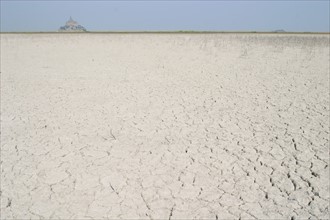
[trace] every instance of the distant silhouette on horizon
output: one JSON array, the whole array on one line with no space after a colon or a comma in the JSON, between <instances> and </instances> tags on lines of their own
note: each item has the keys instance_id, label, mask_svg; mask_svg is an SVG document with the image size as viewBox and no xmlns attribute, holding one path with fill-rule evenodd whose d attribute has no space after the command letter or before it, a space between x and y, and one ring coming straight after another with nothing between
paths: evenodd
<instances>
[{"instance_id":1,"label":"distant silhouette on horizon","mask_svg":"<svg viewBox=\"0 0 330 220\"><path fill-rule=\"evenodd\" d=\"M65 26L61 26L58 31L63 32L83 32L88 31L84 27L78 24L78 22L73 20L71 16L70 16L69 20L66 22Z\"/></svg>"}]
</instances>

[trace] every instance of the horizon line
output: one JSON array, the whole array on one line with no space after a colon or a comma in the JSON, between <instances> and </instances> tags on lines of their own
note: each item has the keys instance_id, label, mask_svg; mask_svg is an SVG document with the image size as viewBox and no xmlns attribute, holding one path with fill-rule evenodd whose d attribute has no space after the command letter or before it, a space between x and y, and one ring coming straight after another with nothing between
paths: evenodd
<instances>
[{"instance_id":1,"label":"horizon line","mask_svg":"<svg viewBox=\"0 0 330 220\"><path fill-rule=\"evenodd\" d=\"M251 33L272 34L330 34L330 32L325 32L319 31L315 32L311 31L206 31L184 30L178 30L170 31L166 30L158 31L147 31L139 30L137 31L0 31L0 34L9 34L13 33L13 34L17 33L26 34L30 33L33 34L43 33L66 34L70 33L71 34L83 34L92 33L90 34L97 33L115 33L113 34L125 33L129 34L130 33L134 34L137 33L183 33L181 34L188 33Z\"/></svg>"}]
</instances>

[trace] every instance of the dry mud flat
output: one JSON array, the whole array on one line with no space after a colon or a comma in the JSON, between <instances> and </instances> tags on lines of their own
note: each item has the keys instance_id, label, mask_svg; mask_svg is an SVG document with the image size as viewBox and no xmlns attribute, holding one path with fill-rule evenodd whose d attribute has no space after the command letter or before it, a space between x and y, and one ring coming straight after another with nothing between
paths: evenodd
<instances>
[{"instance_id":1,"label":"dry mud flat","mask_svg":"<svg viewBox=\"0 0 330 220\"><path fill-rule=\"evenodd\" d=\"M1 219L106 219L183 219L328 219L329 210L329 35L251 34L1 34Z\"/></svg>"}]
</instances>

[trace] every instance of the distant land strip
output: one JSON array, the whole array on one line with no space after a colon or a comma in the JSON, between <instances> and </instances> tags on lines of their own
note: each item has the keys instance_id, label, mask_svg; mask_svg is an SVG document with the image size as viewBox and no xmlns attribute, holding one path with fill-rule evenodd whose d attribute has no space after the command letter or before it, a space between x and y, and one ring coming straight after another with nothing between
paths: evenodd
<instances>
[{"instance_id":1,"label":"distant land strip","mask_svg":"<svg viewBox=\"0 0 330 220\"><path fill-rule=\"evenodd\" d=\"M281 32L271 31L267 32L263 31L264 32L254 31L93 31L77 32L71 31L73 32L67 31L68 32L48 31L44 31L46 32L41 31L39 32L35 31L33 32L0 32L0 34L326 34L330 34L330 32Z\"/></svg>"}]
</instances>

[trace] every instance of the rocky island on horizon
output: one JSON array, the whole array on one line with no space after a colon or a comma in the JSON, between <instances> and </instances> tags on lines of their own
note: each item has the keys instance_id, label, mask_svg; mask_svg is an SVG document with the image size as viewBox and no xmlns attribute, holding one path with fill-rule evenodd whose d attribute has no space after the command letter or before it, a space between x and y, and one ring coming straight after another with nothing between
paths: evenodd
<instances>
[{"instance_id":1,"label":"rocky island on horizon","mask_svg":"<svg viewBox=\"0 0 330 220\"><path fill-rule=\"evenodd\" d=\"M86 32L87 30L82 26L77 23L79 22L74 21L70 15L70 19L66 22L65 26L61 26L58 31L61 32Z\"/></svg>"}]
</instances>

